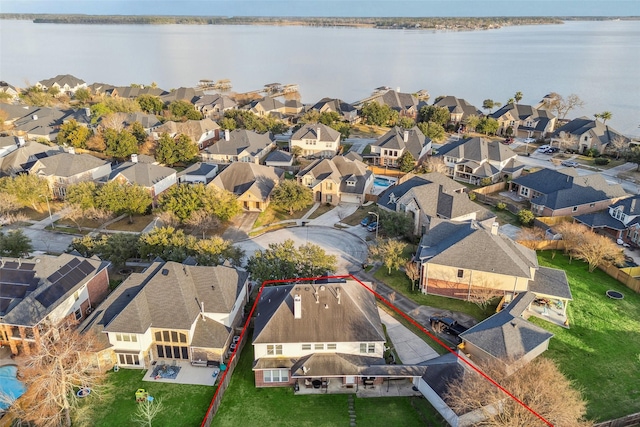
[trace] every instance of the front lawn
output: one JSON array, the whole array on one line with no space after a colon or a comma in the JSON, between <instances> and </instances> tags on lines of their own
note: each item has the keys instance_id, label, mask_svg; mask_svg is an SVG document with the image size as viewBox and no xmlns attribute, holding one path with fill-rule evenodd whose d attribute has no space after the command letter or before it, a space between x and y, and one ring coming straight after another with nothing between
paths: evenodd
<instances>
[{"instance_id":1,"label":"front lawn","mask_svg":"<svg viewBox=\"0 0 640 427\"><path fill-rule=\"evenodd\" d=\"M538 254L540 265L562 269L567 272L573 298L568 307L570 330L533 317L529 320L554 334L545 356L555 360L564 374L576 382L588 401L588 417L601 421L619 417L640 411L640 295L631 290L599 270L589 273L586 263L574 260L570 265L568 257L558 254L552 260L552 251L545 251ZM611 300L604 293L610 289L624 293L624 300Z\"/></svg>"},{"instance_id":2,"label":"front lawn","mask_svg":"<svg viewBox=\"0 0 640 427\"><path fill-rule=\"evenodd\" d=\"M132 217L132 221L131 223L128 215L123 218L105 227L110 230L126 231L131 232L142 232L146 226L150 224L155 218L151 215L145 215L143 216L135 215Z\"/></svg>"},{"instance_id":3,"label":"front lawn","mask_svg":"<svg viewBox=\"0 0 640 427\"><path fill-rule=\"evenodd\" d=\"M234 427L239 425L268 427L307 426L311 427L326 426L349 425L348 394L294 395L291 387L264 388L256 388L254 384L254 376L251 369L253 360L253 349L248 344L244 349L229 386L222 400L220 408L213 420L212 426L220 427L229 426ZM422 398L400 397L384 397L382 398L355 398L354 403L357 424L365 426L405 426L444 425L437 417L435 410Z\"/></svg>"},{"instance_id":4,"label":"front lawn","mask_svg":"<svg viewBox=\"0 0 640 427\"><path fill-rule=\"evenodd\" d=\"M278 208L274 205L270 204L264 211L259 214L255 222L253 227L254 229L263 226L269 225L278 222L286 220L300 219L314 205L311 204L305 208L297 211L294 211L293 215L289 215L289 211Z\"/></svg>"},{"instance_id":5,"label":"front lawn","mask_svg":"<svg viewBox=\"0 0 640 427\"><path fill-rule=\"evenodd\" d=\"M404 295L421 305L429 306L452 311L465 313L480 321L494 314L498 301L496 300L494 304L490 304L485 311L476 305L465 301L439 296L422 294L418 289L418 284L415 285L416 290L412 292L412 283L403 271L392 270L391 275L388 275L388 270L383 265L375 272L374 277Z\"/></svg>"},{"instance_id":6,"label":"front lawn","mask_svg":"<svg viewBox=\"0 0 640 427\"><path fill-rule=\"evenodd\" d=\"M355 225L359 225L362 220L367 216L369 216L368 212L375 209L375 204L370 206L361 206L352 214L341 221L342 223L354 226Z\"/></svg>"},{"instance_id":7,"label":"front lawn","mask_svg":"<svg viewBox=\"0 0 640 427\"><path fill-rule=\"evenodd\" d=\"M107 380L110 386L110 393L101 399L90 396L80 401L81 409L87 410L87 424L96 427L129 426L134 425L131 419L138 405L135 400L135 393L138 388L144 388L156 401L162 400L163 409L153 421L153 427L170 427L174 426L195 427L200 425L215 391L215 387L152 382L143 382L142 379L147 370L121 369L117 372L110 371L107 375ZM84 425L80 421L73 425Z\"/></svg>"}]
</instances>

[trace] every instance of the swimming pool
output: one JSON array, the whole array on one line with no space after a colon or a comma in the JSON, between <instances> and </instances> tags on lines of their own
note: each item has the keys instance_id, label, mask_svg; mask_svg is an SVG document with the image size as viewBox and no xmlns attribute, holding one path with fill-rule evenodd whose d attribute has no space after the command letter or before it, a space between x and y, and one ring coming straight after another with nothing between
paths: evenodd
<instances>
[{"instance_id":1,"label":"swimming pool","mask_svg":"<svg viewBox=\"0 0 640 427\"><path fill-rule=\"evenodd\" d=\"M376 176L374 179L374 185L383 187L387 187L395 183L395 180L392 180L387 178Z\"/></svg>"},{"instance_id":2,"label":"swimming pool","mask_svg":"<svg viewBox=\"0 0 640 427\"><path fill-rule=\"evenodd\" d=\"M17 372L17 367L14 365L9 365L0 367L0 410L4 410L8 408L11 402L21 396L26 390L26 388L21 381L17 380L16 376Z\"/></svg>"}]
</instances>

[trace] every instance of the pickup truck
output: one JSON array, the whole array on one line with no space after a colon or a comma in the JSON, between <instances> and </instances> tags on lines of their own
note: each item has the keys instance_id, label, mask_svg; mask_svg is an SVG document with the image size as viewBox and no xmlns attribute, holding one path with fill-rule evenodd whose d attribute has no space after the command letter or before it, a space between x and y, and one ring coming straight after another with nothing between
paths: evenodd
<instances>
[{"instance_id":1,"label":"pickup truck","mask_svg":"<svg viewBox=\"0 0 640 427\"><path fill-rule=\"evenodd\" d=\"M438 332L445 332L452 335L457 337L468 329L468 328L460 324L454 319L450 317L436 316L430 318L430 323L433 329Z\"/></svg>"}]
</instances>

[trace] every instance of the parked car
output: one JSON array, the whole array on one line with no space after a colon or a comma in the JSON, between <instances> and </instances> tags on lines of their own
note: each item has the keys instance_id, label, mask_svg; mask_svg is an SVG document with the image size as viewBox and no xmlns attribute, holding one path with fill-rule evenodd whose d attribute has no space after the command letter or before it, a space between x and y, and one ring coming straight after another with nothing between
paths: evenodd
<instances>
[{"instance_id":1,"label":"parked car","mask_svg":"<svg viewBox=\"0 0 640 427\"><path fill-rule=\"evenodd\" d=\"M378 222L374 221L367 226L367 230L370 232L376 231L376 230L378 227Z\"/></svg>"},{"instance_id":2,"label":"parked car","mask_svg":"<svg viewBox=\"0 0 640 427\"><path fill-rule=\"evenodd\" d=\"M559 152L559 148L557 147L549 147L543 152L546 154L551 154Z\"/></svg>"},{"instance_id":3,"label":"parked car","mask_svg":"<svg viewBox=\"0 0 640 427\"><path fill-rule=\"evenodd\" d=\"M468 328L460 324L454 319L450 317L436 316L429 318L431 326L434 330L439 330L446 333L456 336L456 337L466 331Z\"/></svg>"},{"instance_id":4,"label":"parked car","mask_svg":"<svg viewBox=\"0 0 640 427\"><path fill-rule=\"evenodd\" d=\"M515 140L511 137L509 137L505 138L502 142L504 144L508 145L513 143L514 141Z\"/></svg>"},{"instance_id":5,"label":"parked car","mask_svg":"<svg viewBox=\"0 0 640 427\"><path fill-rule=\"evenodd\" d=\"M525 138L524 141L526 143L533 143L537 140L534 138L528 137L530 138Z\"/></svg>"},{"instance_id":6,"label":"parked car","mask_svg":"<svg viewBox=\"0 0 640 427\"><path fill-rule=\"evenodd\" d=\"M543 145L537 148L539 149L535 150L540 153L545 153L548 148L549 150L550 146L548 145Z\"/></svg>"},{"instance_id":7,"label":"parked car","mask_svg":"<svg viewBox=\"0 0 640 427\"><path fill-rule=\"evenodd\" d=\"M374 218L375 217L370 215L363 218L363 219L360 224L365 227L369 225L372 221Z\"/></svg>"},{"instance_id":8,"label":"parked car","mask_svg":"<svg viewBox=\"0 0 640 427\"><path fill-rule=\"evenodd\" d=\"M566 160L561 162L561 165L567 167L576 167L580 164L574 161Z\"/></svg>"}]
</instances>

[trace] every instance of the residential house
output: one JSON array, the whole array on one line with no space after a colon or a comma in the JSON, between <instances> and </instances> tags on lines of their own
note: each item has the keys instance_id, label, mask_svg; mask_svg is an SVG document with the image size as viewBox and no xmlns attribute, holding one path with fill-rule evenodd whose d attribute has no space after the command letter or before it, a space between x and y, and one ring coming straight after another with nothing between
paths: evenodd
<instances>
[{"instance_id":1,"label":"residential house","mask_svg":"<svg viewBox=\"0 0 640 427\"><path fill-rule=\"evenodd\" d=\"M321 113L328 112L337 112L342 120L351 123L357 122L358 118L357 110L354 106L339 99L328 98L324 97L309 109L315 110Z\"/></svg>"},{"instance_id":2,"label":"residential house","mask_svg":"<svg viewBox=\"0 0 640 427\"><path fill-rule=\"evenodd\" d=\"M517 160L517 154L509 147L496 141L488 141L482 138L475 137L463 139L443 145L439 150L437 156L442 158L448 169L447 175L458 181L467 182L477 185L486 179L494 183L500 180L512 179L518 177L524 169L524 165Z\"/></svg>"},{"instance_id":3,"label":"residential house","mask_svg":"<svg viewBox=\"0 0 640 427\"><path fill-rule=\"evenodd\" d=\"M58 131L59 126L63 123L64 119L69 113L57 108L42 107L32 108L17 109L24 114L13 121L13 133L18 136L22 136L30 140L44 139L48 141L55 141Z\"/></svg>"},{"instance_id":4,"label":"residential house","mask_svg":"<svg viewBox=\"0 0 640 427\"><path fill-rule=\"evenodd\" d=\"M219 139L220 135L220 126L210 118L205 118L201 120L188 120L184 122L178 122L168 121L163 124L152 129L151 134L157 141L163 133L168 133L173 139L180 134L188 135L194 143L201 149L205 148L209 146Z\"/></svg>"},{"instance_id":5,"label":"residential house","mask_svg":"<svg viewBox=\"0 0 640 427\"><path fill-rule=\"evenodd\" d=\"M116 165L108 176L107 181L116 181L122 184L138 185L146 189L154 200L163 192L177 183L177 174L174 169L156 164L138 162L137 154L133 154L131 162L124 162Z\"/></svg>"},{"instance_id":6,"label":"residential house","mask_svg":"<svg viewBox=\"0 0 640 427\"><path fill-rule=\"evenodd\" d=\"M37 159L29 169L29 173L47 180L55 198L65 199L66 194L66 190L69 185L85 181L96 181L103 177L107 177L111 172L111 163L87 154L75 154L63 152L52 156Z\"/></svg>"},{"instance_id":7,"label":"residential house","mask_svg":"<svg viewBox=\"0 0 640 427\"><path fill-rule=\"evenodd\" d=\"M204 150L201 155L203 161L222 163L245 162L260 164L264 159L276 146L268 133L260 134L250 130L242 129L237 129L232 131L224 130L224 137Z\"/></svg>"},{"instance_id":8,"label":"residential house","mask_svg":"<svg viewBox=\"0 0 640 427\"><path fill-rule=\"evenodd\" d=\"M280 168L287 170L291 169L293 165L294 160L294 156L287 152L280 150L275 150L269 153L265 159L265 165L268 166Z\"/></svg>"},{"instance_id":9,"label":"residential house","mask_svg":"<svg viewBox=\"0 0 640 427\"><path fill-rule=\"evenodd\" d=\"M189 87L180 87L171 91L160 96L160 99L166 104L176 101L185 101L191 104L193 104L205 94L202 90Z\"/></svg>"},{"instance_id":10,"label":"residential house","mask_svg":"<svg viewBox=\"0 0 640 427\"><path fill-rule=\"evenodd\" d=\"M504 309L472 327L458 336L462 341L462 349L473 361L497 364L509 375L541 354L548 349L549 342L553 334L525 320L523 316L537 297L533 292L521 292Z\"/></svg>"},{"instance_id":11,"label":"residential house","mask_svg":"<svg viewBox=\"0 0 640 427\"><path fill-rule=\"evenodd\" d=\"M372 160L374 165L379 165L396 167L400 159L405 152L409 152L413 157L416 164L431 151L432 141L423 134L417 126L410 129L405 129L395 126L386 133L377 139L375 143L371 144L371 150L369 155L365 155L364 157Z\"/></svg>"},{"instance_id":12,"label":"residential house","mask_svg":"<svg viewBox=\"0 0 640 427\"><path fill-rule=\"evenodd\" d=\"M640 246L640 196L636 195L618 201L610 205L606 210L580 215L573 217L576 221L585 225L595 232L609 236L616 241L620 241L635 246Z\"/></svg>"},{"instance_id":13,"label":"residential house","mask_svg":"<svg viewBox=\"0 0 640 427\"><path fill-rule=\"evenodd\" d=\"M58 75L52 78L40 81L35 84L35 86L40 88L45 91L51 89L49 88L56 87L61 92L71 96L79 89L82 88L86 89L87 85L85 81L69 74L63 75Z\"/></svg>"},{"instance_id":14,"label":"residential house","mask_svg":"<svg viewBox=\"0 0 640 427\"><path fill-rule=\"evenodd\" d=\"M0 176L14 176L30 169L36 160L53 155L58 154L62 152L62 148L57 146L53 147L33 141L26 141L21 137L3 137L8 139L17 138L16 150L9 149L7 155L7 149L4 154L0 159Z\"/></svg>"},{"instance_id":15,"label":"residential house","mask_svg":"<svg viewBox=\"0 0 640 427\"><path fill-rule=\"evenodd\" d=\"M229 165L210 182L207 186L223 190L228 191L236 195L244 210L247 211L260 212L265 210L269 203L271 193L276 185L283 179L284 171L274 168L253 163L236 162Z\"/></svg>"},{"instance_id":16,"label":"residential house","mask_svg":"<svg viewBox=\"0 0 640 427\"><path fill-rule=\"evenodd\" d=\"M234 336L234 329L241 322L244 306L248 300L248 273L228 266L195 266L157 260L141 273L133 273L109 295L88 320L80 326L83 331L92 331L103 335L101 352L109 353L119 366L146 369L159 359L189 361L195 365L222 364Z\"/></svg>"},{"instance_id":17,"label":"residential house","mask_svg":"<svg viewBox=\"0 0 640 427\"><path fill-rule=\"evenodd\" d=\"M21 353L28 355L37 343L44 328L48 325L56 325L63 320L82 321L107 295L109 291L108 263L95 258L85 258L69 254L62 254L58 256L39 255L31 259L0 258L0 345L9 347L13 355Z\"/></svg>"},{"instance_id":18,"label":"residential house","mask_svg":"<svg viewBox=\"0 0 640 427\"><path fill-rule=\"evenodd\" d=\"M215 119L223 118L224 112L236 108L237 106L236 102L227 95L215 94L203 95L194 102L195 108L202 113L205 117L209 117Z\"/></svg>"},{"instance_id":19,"label":"residential house","mask_svg":"<svg viewBox=\"0 0 640 427\"><path fill-rule=\"evenodd\" d=\"M142 95L148 95L160 97L169 93L162 89L156 87L146 86L139 86L135 87L129 86L123 87L116 87L111 90L111 96L116 96L124 98L136 98Z\"/></svg>"},{"instance_id":20,"label":"residential house","mask_svg":"<svg viewBox=\"0 0 640 427\"><path fill-rule=\"evenodd\" d=\"M601 173L596 173L580 176L574 168L564 168L559 170L545 169L519 177L510 182L510 189L520 196L531 201L531 209L534 214L541 216L572 216L585 214L605 209L610 205L629 196L620 184L609 184Z\"/></svg>"},{"instance_id":21,"label":"residential house","mask_svg":"<svg viewBox=\"0 0 640 427\"><path fill-rule=\"evenodd\" d=\"M20 145L25 145L25 141L24 138L17 137L11 136L0 136L0 158L4 157L18 149Z\"/></svg>"},{"instance_id":22,"label":"residential house","mask_svg":"<svg viewBox=\"0 0 640 427\"><path fill-rule=\"evenodd\" d=\"M133 113L116 113L112 115L112 120L116 120L121 123L124 127L128 127L137 122L141 124L145 131L149 134L155 129L159 127L162 123L158 119L156 115L139 112Z\"/></svg>"},{"instance_id":23,"label":"residential house","mask_svg":"<svg viewBox=\"0 0 640 427\"><path fill-rule=\"evenodd\" d=\"M285 100L284 106L285 104L284 114L289 117L294 117L300 115L304 111L305 107L299 100L295 99Z\"/></svg>"},{"instance_id":24,"label":"residential house","mask_svg":"<svg viewBox=\"0 0 640 427\"><path fill-rule=\"evenodd\" d=\"M450 122L460 124L468 117L474 115L480 117L483 115L481 110L467 102L466 100L452 96L445 96L435 100L433 105L437 107L446 108L450 114Z\"/></svg>"},{"instance_id":25,"label":"residential house","mask_svg":"<svg viewBox=\"0 0 640 427\"><path fill-rule=\"evenodd\" d=\"M108 96L117 96L117 91L115 86L110 84L104 83L95 82L87 87L92 94Z\"/></svg>"},{"instance_id":26,"label":"residential house","mask_svg":"<svg viewBox=\"0 0 640 427\"><path fill-rule=\"evenodd\" d=\"M318 202L336 205L340 203L353 203L362 204L365 200L365 195L371 192L374 176L364 163L341 156L337 156L332 159L318 159L297 174L297 179L300 184L308 187L314 192L314 199Z\"/></svg>"},{"instance_id":27,"label":"residential house","mask_svg":"<svg viewBox=\"0 0 640 427\"><path fill-rule=\"evenodd\" d=\"M410 215L413 221L413 235L422 235L428 230L431 218L441 218L456 221L474 220L481 221L493 220L495 216L492 212L476 203L472 202L465 191L465 186L440 173L433 172L428 174L418 175L411 175L398 184L390 187L383 192L379 197L377 204L383 210Z\"/></svg>"},{"instance_id":28,"label":"residential house","mask_svg":"<svg viewBox=\"0 0 640 427\"><path fill-rule=\"evenodd\" d=\"M420 106L420 102L413 94L407 93L403 93L384 87L376 89L376 90L372 96L368 98L368 102L376 102L381 105L386 105L400 114L400 116L409 117L416 120Z\"/></svg>"},{"instance_id":29,"label":"residential house","mask_svg":"<svg viewBox=\"0 0 640 427\"><path fill-rule=\"evenodd\" d=\"M541 108L536 108L532 106L514 103L510 103L503 106L495 112L488 116L497 120L499 124L498 134L505 135L511 135L515 137L540 139L545 137L553 131L556 125L556 116L552 114L549 110ZM511 128L511 132L507 131Z\"/></svg>"},{"instance_id":30,"label":"residential house","mask_svg":"<svg viewBox=\"0 0 640 427\"><path fill-rule=\"evenodd\" d=\"M247 106L243 107L244 108L259 116L278 115L285 115L285 105L281 102L274 98L270 97L266 97L261 99L250 102Z\"/></svg>"},{"instance_id":31,"label":"residential house","mask_svg":"<svg viewBox=\"0 0 640 427\"><path fill-rule=\"evenodd\" d=\"M6 94L7 98L8 101L12 102L18 99L19 91L19 89L18 89L12 85L4 81L0 81L0 93Z\"/></svg>"},{"instance_id":32,"label":"residential house","mask_svg":"<svg viewBox=\"0 0 640 427\"><path fill-rule=\"evenodd\" d=\"M185 184L183 183L191 184L200 183L207 184L218 174L218 165L211 163L201 162L197 162L177 174L178 183Z\"/></svg>"},{"instance_id":33,"label":"residential house","mask_svg":"<svg viewBox=\"0 0 640 427\"><path fill-rule=\"evenodd\" d=\"M320 123L310 123L303 126L291 136L289 147L289 151L293 152L295 147L300 147L302 156L311 156L325 158L329 158L336 155L340 147L341 134L337 131L330 127Z\"/></svg>"},{"instance_id":34,"label":"residential house","mask_svg":"<svg viewBox=\"0 0 640 427\"><path fill-rule=\"evenodd\" d=\"M389 371L402 369L402 365L386 365L383 357L385 338L373 293L357 282L349 280L344 283L312 284L291 284L264 288L257 305L253 338L254 360L253 368L256 387L280 387L293 385L297 382L300 387L311 387L314 381L328 389L329 382L340 388L353 388L366 381L373 385L379 384Z\"/></svg>"},{"instance_id":35,"label":"residential house","mask_svg":"<svg viewBox=\"0 0 640 427\"><path fill-rule=\"evenodd\" d=\"M616 147L618 140L624 145L629 145L630 139L604 123L598 120L593 120L585 116L572 120L557 129L551 136L551 144L555 143L566 149L571 149L583 153L590 149L594 149L601 153L608 151L613 152L620 151L620 148Z\"/></svg>"}]
</instances>

